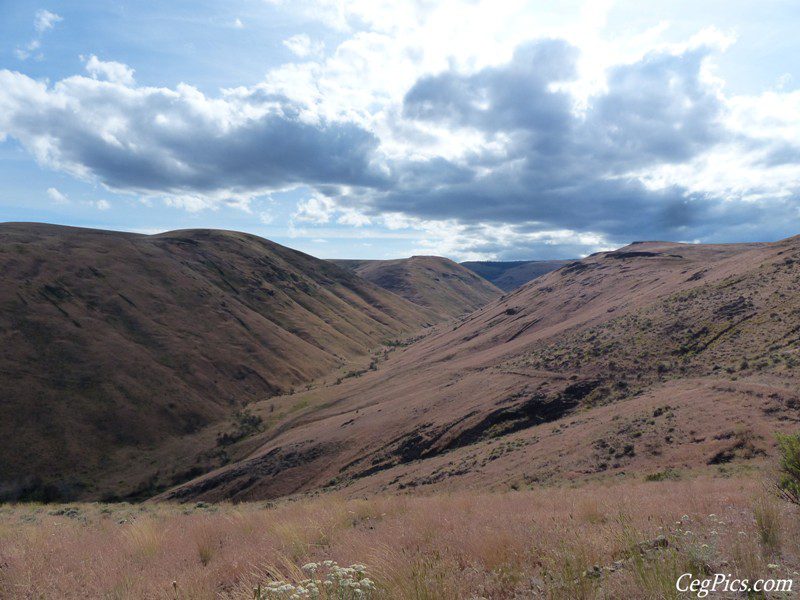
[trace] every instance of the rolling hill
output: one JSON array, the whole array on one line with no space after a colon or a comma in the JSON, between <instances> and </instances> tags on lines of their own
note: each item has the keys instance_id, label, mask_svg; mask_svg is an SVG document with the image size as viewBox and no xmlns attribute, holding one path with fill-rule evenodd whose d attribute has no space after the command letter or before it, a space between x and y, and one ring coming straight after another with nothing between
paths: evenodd
<instances>
[{"instance_id":1,"label":"rolling hill","mask_svg":"<svg viewBox=\"0 0 800 600\"><path fill-rule=\"evenodd\" d=\"M413 489L502 488L540 483L628 476L669 477L685 471L746 469L774 451L774 431L797 430L800 414L800 237L764 244L695 245L660 242L639 243L570 263L461 319L456 325L438 326L424 338L387 356L374 370L310 393L296 393L290 401L304 403L305 409L230 447L231 464L166 492L161 498L218 500L272 498L327 488L352 495ZM256 402L254 414L265 414L266 407Z\"/></svg>"},{"instance_id":2,"label":"rolling hill","mask_svg":"<svg viewBox=\"0 0 800 600\"><path fill-rule=\"evenodd\" d=\"M499 288L507 292L517 288L536 278L558 269L570 262L569 260L547 260L545 261L467 261L460 264L492 283Z\"/></svg>"},{"instance_id":3,"label":"rolling hill","mask_svg":"<svg viewBox=\"0 0 800 600\"><path fill-rule=\"evenodd\" d=\"M361 277L414 303L428 308L443 318L456 317L475 310L502 295L502 291L494 285L466 268L448 259L434 256L413 256L407 259L389 260L332 260L339 266L351 269Z\"/></svg>"},{"instance_id":4,"label":"rolling hill","mask_svg":"<svg viewBox=\"0 0 800 600\"><path fill-rule=\"evenodd\" d=\"M0 465L0 497L91 497L132 493L141 467L149 475L167 470L176 457L167 452L148 456L148 465L141 465L140 456L230 417L248 403L286 393L366 355L373 348L416 331L438 319L437 313L410 303L330 263L247 234L207 230L176 231L152 236L26 223L6 223L0 225L0 430L3 441Z\"/></svg>"}]
</instances>

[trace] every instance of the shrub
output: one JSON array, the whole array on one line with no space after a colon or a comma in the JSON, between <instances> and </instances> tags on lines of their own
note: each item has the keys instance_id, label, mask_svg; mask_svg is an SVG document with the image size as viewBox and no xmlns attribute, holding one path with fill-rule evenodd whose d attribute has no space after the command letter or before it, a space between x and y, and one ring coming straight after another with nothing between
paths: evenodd
<instances>
[{"instance_id":1,"label":"shrub","mask_svg":"<svg viewBox=\"0 0 800 600\"><path fill-rule=\"evenodd\" d=\"M759 537L762 547L766 550L775 553L779 550L781 529L780 512L774 499L775 498L763 497L756 500L754 507L754 516Z\"/></svg>"},{"instance_id":2,"label":"shrub","mask_svg":"<svg viewBox=\"0 0 800 600\"><path fill-rule=\"evenodd\" d=\"M671 480L677 480L681 478L680 471L670 468L665 469L665 470L649 474L645 476L645 481L652 482L657 482Z\"/></svg>"},{"instance_id":3,"label":"shrub","mask_svg":"<svg viewBox=\"0 0 800 600\"><path fill-rule=\"evenodd\" d=\"M781 453L779 467L780 473L780 477L777 484L779 492L784 499L795 504L800 505L800 434L786 435L778 434L778 442Z\"/></svg>"},{"instance_id":4,"label":"shrub","mask_svg":"<svg viewBox=\"0 0 800 600\"><path fill-rule=\"evenodd\" d=\"M214 553L214 548L212 544L207 540L202 540L197 543L198 555L200 561L203 566L207 566L211 561L213 557Z\"/></svg>"},{"instance_id":5,"label":"shrub","mask_svg":"<svg viewBox=\"0 0 800 600\"><path fill-rule=\"evenodd\" d=\"M254 591L254 600L274 600L310 598L345 600L368 600L373 597L375 585L366 575L366 568L362 565L353 565L349 567L340 567L336 562L328 560L321 563L309 563L303 566L302 570L309 574L309 578L296 583L292 583L284 581L273 581L263 587L259 585Z\"/></svg>"},{"instance_id":6,"label":"shrub","mask_svg":"<svg viewBox=\"0 0 800 600\"><path fill-rule=\"evenodd\" d=\"M244 409L235 413L232 420L235 427L234 431L221 434L217 436L217 443L221 446L227 446L237 442L249 436L264 430L264 425L261 417L252 413L248 409Z\"/></svg>"}]
</instances>

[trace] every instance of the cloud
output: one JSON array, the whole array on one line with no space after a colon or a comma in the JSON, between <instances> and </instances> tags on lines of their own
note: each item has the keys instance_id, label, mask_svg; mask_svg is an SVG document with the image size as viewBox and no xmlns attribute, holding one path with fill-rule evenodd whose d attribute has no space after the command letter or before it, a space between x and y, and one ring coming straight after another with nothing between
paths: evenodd
<instances>
[{"instance_id":1,"label":"cloud","mask_svg":"<svg viewBox=\"0 0 800 600\"><path fill-rule=\"evenodd\" d=\"M73 174L77 177L99 181L111 190L166 197L175 205L199 210L221 202L245 205L250 198L272 190L301 185L383 186L384 175L372 162L379 140L371 133L353 123L321 120L307 113L304 107L256 87L225 91L220 97L208 97L195 88L181 83L176 89L140 87L74 75L51 85L4 69L0 73L0 133L14 137L44 165Z\"/></svg>"},{"instance_id":2,"label":"cloud","mask_svg":"<svg viewBox=\"0 0 800 600\"><path fill-rule=\"evenodd\" d=\"M359 227L370 225L373 221L373 219L357 210L348 208L340 209L340 214L337 219L337 223L344 225Z\"/></svg>"},{"instance_id":3,"label":"cloud","mask_svg":"<svg viewBox=\"0 0 800 600\"><path fill-rule=\"evenodd\" d=\"M58 204L65 204L69 202L68 197L57 189L53 187L49 187L46 192L49 198L54 202Z\"/></svg>"},{"instance_id":4,"label":"cloud","mask_svg":"<svg viewBox=\"0 0 800 600\"><path fill-rule=\"evenodd\" d=\"M296 211L293 215L293 219L300 222L319 224L329 223L336 209L336 205L331 199L319 194L315 194L309 198L298 202Z\"/></svg>"},{"instance_id":5,"label":"cloud","mask_svg":"<svg viewBox=\"0 0 800 600\"><path fill-rule=\"evenodd\" d=\"M450 256L459 261L496 259L501 260L511 260L533 256L542 260L570 258L584 256L592 252L614 249L616 246L608 241L602 234L569 230L548 230L522 231L510 224L492 225L483 224L467 225L460 223L456 220L421 221L414 224L414 228L424 232L413 253Z\"/></svg>"},{"instance_id":6,"label":"cloud","mask_svg":"<svg viewBox=\"0 0 800 600\"><path fill-rule=\"evenodd\" d=\"M244 28L244 24L242 20L240 18L236 18L233 22L232 26L235 28L239 29L243 29Z\"/></svg>"},{"instance_id":7,"label":"cloud","mask_svg":"<svg viewBox=\"0 0 800 600\"><path fill-rule=\"evenodd\" d=\"M703 81L701 68L703 61L710 53L709 47L701 47L678 54L663 52L649 54L636 64L614 67L608 75L608 92L597 98L589 113L589 134L604 136L600 139L609 158L616 158L622 163L617 169L632 170L632 165L659 162L683 162L712 147L727 135L720 118L724 108L722 100L714 87Z\"/></svg>"},{"instance_id":8,"label":"cloud","mask_svg":"<svg viewBox=\"0 0 800 600\"><path fill-rule=\"evenodd\" d=\"M414 119L444 122L454 126L471 127L486 131L499 131L563 129L565 121L571 118L570 98L565 93L550 90L551 84L574 78L577 50L562 40L546 40L527 44L517 49L511 62L501 67L486 68L474 74L464 75L452 71L419 79L404 97L404 115Z\"/></svg>"},{"instance_id":9,"label":"cloud","mask_svg":"<svg viewBox=\"0 0 800 600\"><path fill-rule=\"evenodd\" d=\"M283 41L283 45L299 58L321 55L324 49L324 43L312 41L307 34L297 34Z\"/></svg>"},{"instance_id":10,"label":"cloud","mask_svg":"<svg viewBox=\"0 0 800 600\"><path fill-rule=\"evenodd\" d=\"M794 165L780 179L782 203L773 196L755 203L740 190L705 190L701 181L690 182L666 173L683 165L692 165L700 172L703 161L728 150L752 166L752 153L760 150L764 143L729 127L730 107L715 84L704 78L704 61L714 49L704 46L684 47L678 54L667 50L649 53L637 62L617 66L609 70L605 90L591 97L583 114L574 110L573 98L558 85L575 77L577 50L561 40L543 40L520 47L508 64L464 74L452 70L422 78L407 92L403 104L404 118L449 130L477 130L485 141L481 149L456 162L433 159L394 163L394 188L359 197L352 194L337 201L375 213L397 212L425 220L451 220L484 233L463 245L496 256L504 253L497 244L478 244L491 228L501 227L507 250L520 243L541 247L541 240L529 232L571 231L575 241L588 234L594 247L645 238L718 239L758 224L772 236L790 232L785 220L797 217L797 161L786 149L800 150L788 137L779 149ZM665 178L656 185L646 175L660 171ZM756 169L761 180L776 172ZM767 109L770 119L782 113ZM752 177L746 190L754 188ZM796 121L799 110L790 113Z\"/></svg>"},{"instance_id":11,"label":"cloud","mask_svg":"<svg viewBox=\"0 0 800 600\"><path fill-rule=\"evenodd\" d=\"M378 227L426 240L419 249L466 258L569 257L645 238L717 241L777 237L790 233L800 214L800 94L785 77L763 94L734 95L714 75L713 60L734 38L711 27L680 43L661 44L662 24L613 47L598 36L608 8L604 2L556 35L541 37L535 17L514 14L516 3L468 2L453 20L451 3L408 2L394 4L303 0L296 6L339 30L343 41L328 51L303 33L283 41L297 59L269 71L261 84L206 94L185 83L171 88L138 86L128 65L88 57L86 74L51 83L0 70L0 134L14 137L44 165L98 182L113 190L161 198L170 205L194 211L215 209L224 203L245 208L253 198L279 190L303 188L309 191L289 220L293 236L301 224L311 232L348 228L353 236Z\"/></svg>"},{"instance_id":12,"label":"cloud","mask_svg":"<svg viewBox=\"0 0 800 600\"><path fill-rule=\"evenodd\" d=\"M43 33L53 28L55 24L63 20L63 18L57 14L44 9L41 9L36 12L34 22L34 27L37 33Z\"/></svg>"},{"instance_id":13,"label":"cloud","mask_svg":"<svg viewBox=\"0 0 800 600\"><path fill-rule=\"evenodd\" d=\"M96 209L105 211L111 208L111 204L107 201L103 199L95 201L92 204Z\"/></svg>"},{"instance_id":14,"label":"cloud","mask_svg":"<svg viewBox=\"0 0 800 600\"><path fill-rule=\"evenodd\" d=\"M39 39L34 39L21 47L16 47L14 51L15 56L20 60L26 60L33 55L33 53L41 47L41 43Z\"/></svg>"},{"instance_id":15,"label":"cloud","mask_svg":"<svg viewBox=\"0 0 800 600\"><path fill-rule=\"evenodd\" d=\"M791 73L785 72L780 75L777 79L775 85L776 90L781 91L787 89L792 82L793 78Z\"/></svg>"},{"instance_id":16,"label":"cloud","mask_svg":"<svg viewBox=\"0 0 800 600\"><path fill-rule=\"evenodd\" d=\"M98 59L96 55L92 55L87 59L85 59L85 70L95 79L99 79L114 83L126 85L134 85L134 70L123 63L112 61L102 61Z\"/></svg>"},{"instance_id":17,"label":"cloud","mask_svg":"<svg viewBox=\"0 0 800 600\"><path fill-rule=\"evenodd\" d=\"M41 9L36 12L34 19L34 28L36 32L36 36L27 43L21 46L17 46L14 51L15 56L20 60L23 61L33 56L38 60L43 59L43 54L36 51L40 50L43 34L53 28L56 24L64 19L60 16L45 9Z\"/></svg>"}]
</instances>

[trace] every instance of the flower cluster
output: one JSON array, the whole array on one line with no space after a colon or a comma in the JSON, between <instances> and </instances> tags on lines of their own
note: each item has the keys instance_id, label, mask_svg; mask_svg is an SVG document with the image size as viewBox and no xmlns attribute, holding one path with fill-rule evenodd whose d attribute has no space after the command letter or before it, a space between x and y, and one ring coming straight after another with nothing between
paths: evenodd
<instances>
[{"instance_id":1,"label":"flower cluster","mask_svg":"<svg viewBox=\"0 0 800 600\"><path fill-rule=\"evenodd\" d=\"M254 590L254 600L294 600L309 599L332 600L371 600L376 585L366 576L366 566L358 564L347 567L341 567L335 561L327 560L320 563L310 563L303 565L302 570L309 574L309 578L296 583L291 583L284 581L275 581L268 583L265 587L259 586Z\"/></svg>"}]
</instances>

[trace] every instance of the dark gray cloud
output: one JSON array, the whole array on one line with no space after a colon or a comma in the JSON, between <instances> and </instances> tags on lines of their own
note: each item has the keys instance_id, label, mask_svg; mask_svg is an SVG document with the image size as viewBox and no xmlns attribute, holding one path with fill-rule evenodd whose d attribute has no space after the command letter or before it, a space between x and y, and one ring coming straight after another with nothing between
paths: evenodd
<instances>
[{"instance_id":1,"label":"dark gray cloud","mask_svg":"<svg viewBox=\"0 0 800 600\"><path fill-rule=\"evenodd\" d=\"M614 67L608 75L607 90L591 99L584 113L574 111L572 97L556 84L574 79L576 50L560 40L547 40L528 44L517 51L509 64L466 75L450 72L421 79L405 94L404 116L415 121L478 129L491 141L504 135L506 151L499 160L496 155L474 155L458 166L439 161L436 170L417 165L395 164L395 187L361 199L377 212L396 211L428 219L456 218L463 223L511 223L518 234L564 229L601 234L612 243L624 243L633 239L719 239L726 232L752 230L769 223L771 232L784 232L779 218L796 217L798 202L764 204L691 193L679 184L653 191L632 174L665 165L685 163L724 142L751 143L727 131L720 121L725 107L716 90L701 78L702 62L711 50L699 47L681 53L655 52L635 63ZM511 243L502 253L497 244L488 246L502 255L521 251ZM533 239L530 244L542 255L542 246ZM790 156L785 148L771 160ZM576 249L567 243L561 251ZM413 178L404 174L413 169Z\"/></svg>"},{"instance_id":2,"label":"dark gray cloud","mask_svg":"<svg viewBox=\"0 0 800 600\"><path fill-rule=\"evenodd\" d=\"M709 50L700 48L687 51L682 54L652 53L636 64L614 67L608 76L608 92L595 99L589 111L585 132L601 152L604 161L616 160L615 170L630 169L630 165L646 165L655 162L684 162L727 137L719 120L722 109L721 100L707 83L700 81L701 65Z\"/></svg>"},{"instance_id":3,"label":"dark gray cloud","mask_svg":"<svg viewBox=\"0 0 800 600\"><path fill-rule=\"evenodd\" d=\"M603 174L628 171L643 163L684 161L720 140L721 101L707 84L700 81L700 65L709 51L697 48L681 54L655 53L634 64L614 67L608 75L608 91L593 98L585 116L575 114L570 94L553 88L553 84L574 80L577 50L562 41L548 40L528 44L518 49L510 63L502 67L485 69L471 76L448 73L421 79L408 92L404 101L404 113L408 118L475 127L485 132L513 134L518 143L514 149L517 155L537 164L562 163L579 158L596 162Z\"/></svg>"},{"instance_id":4,"label":"dark gray cloud","mask_svg":"<svg viewBox=\"0 0 800 600\"><path fill-rule=\"evenodd\" d=\"M473 75L465 76L453 72L420 79L407 93L404 102L404 115L413 119L438 121L460 126L472 126L487 132L510 131L524 131L537 134L542 141L551 133L561 133L568 128L572 120L569 94L548 90L551 83L573 79L575 75L574 63L578 52L563 41L548 40L519 47L509 65L499 68L487 68Z\"/></svg>"},{"instance_id":5,"label":"dark gray cloud","mask_svg":"<svg viewBox=\"0 0 800 600\"><path fill-rule=\"evenodd\" d=\"M0 70L0 133L14 136L44 163L100 180L111 188L148 194L248 197L275 188L304 184L342 205L374 215L398 213L425 220L455 220L463 227L466 250L514 258L572 256L593 246L579 234L595 234L611 245L638 239L695 239L714 241L776 237L792 233L800 204L795 194L760 200L692 192L679 182L656 190L646 186L639 175L670 165L684 165L721 145L736 145L761 157L753 166L764 168L797 163L800 147L786 141L754 140L725 128L726 105L718 90L701 76L710 49L698 46L679 52L652 52L634 63L619 65L608 71L606 87L578 111L566 86L575 80L578 50L562 40L542 40L519 46L509 63L466 74L453 70L419 79L406 93L400 112L388 118L397 135L430 154L440 128L478 132L490 143L457 159L385 159L377 136L354 122L320 120L306 107L260 88L240 89L212 99L185 85L174 90L134 87L76 77L48 86L18 73ZM563 232L542 242L540 232Z\"/></svg>"},{"instance_id":6,"label":"dark gray cloud","mask_svg":"<svg viewBox=\"0 0 800 600\"><path fill-rule=\"evenodd\" d=\"M49 89L19 73L0 72L0 86L6 90L0 97L0 131L15 136L43 161L74 172L90 174L111 188L148 194L246 194L295 184L384 185L383 178L371 163L380 142L375 135L351 122L312 122L302 117L302 108L282 97L257 91L223 100L209 98L184 85L176 91L151 88L134 88L83 78L70 78Z\"/></svg>"}]
</instances>

